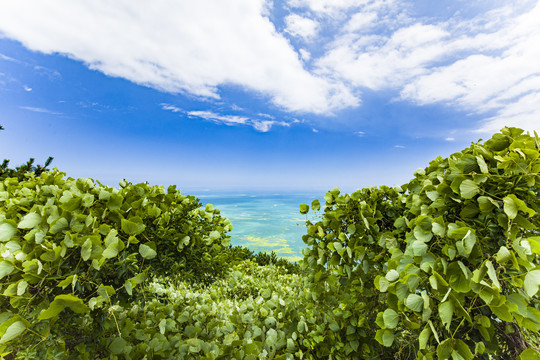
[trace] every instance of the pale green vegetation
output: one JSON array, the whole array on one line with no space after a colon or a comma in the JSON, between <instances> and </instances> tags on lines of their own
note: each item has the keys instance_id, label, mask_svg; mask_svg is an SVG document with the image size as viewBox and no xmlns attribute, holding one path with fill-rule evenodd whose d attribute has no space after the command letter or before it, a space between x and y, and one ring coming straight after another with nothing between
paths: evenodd
<instances>
[{"instance_id":1,"label":"pale green vegetation","mask_svg":"<svg viewBox=\"0 0 540 360\"><path fill-rule=\"evenodd\" d=\"M228 246L231 223L209 204L204 209L197 198L181 194L176 188L122 182L119 188L108 187L89 179L72 179L57 171L0 176L0 357L7 359L420 359L538 359L540 264L540 139L515 128L505 128L491 139L443 159L439 157L415 173L413 179L403 186L362 189L349 195L334 189L325 194L325 204L300 205L300 213L317 212L316 220L306 222L304 258L298 266L270 255Z\"/></svg>"}]
</instances>

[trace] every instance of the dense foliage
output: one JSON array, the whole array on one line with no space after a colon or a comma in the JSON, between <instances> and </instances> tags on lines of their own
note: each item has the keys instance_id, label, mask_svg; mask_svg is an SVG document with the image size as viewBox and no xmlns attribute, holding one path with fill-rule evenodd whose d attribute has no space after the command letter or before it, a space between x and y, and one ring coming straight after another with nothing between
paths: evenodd
<instances>
[{"instance_id":1,"label":"dense foliage","mask_svg":"<svg viewBox=\"0 0 540 360\"><path fill-rule=\"evenodd\" d=\"M16 167L17 168L10 168L9 165L10 161L6 159L3 160L2 164L0 164L0 180L10 177L15 177L20 181L25 178L25 174L29 172L33 173L38 176L43 172L48 171L48 167L51 163L54 157L48 157L44 165L34 165L35 159L31 157L26 163Z\"/></svg>"},{"instance_id":2,"label":"dense foliage","mask_svg":"<svg viewBox=\"0 0 540 360\"><path fill-rule=\"evenodd\" d=\"M18 350L32 345L39 352L51 347L51 342L61 341L70 352L87 345L96 354L103 351L108 340L102 332L116 317L101 310L106 305L145 302L143 283L147 277L156 275L163 276L182 272L185 277L201 283L209 283L228 270L228 265L220 261L219 250L228 244L229 239L226 233L232 228L229 221L219 216L219 211L208 205L204 210L196 198L180 194L174 187L165 188L143 184L134 185L123 182L120 189L100 185L89 179L65 179L61 172L46 172L37 177L30 173L24 181L9 177L0 184L0 202L2 209L0 216L0 277L2 281L0 346Z\"/></svg>"},{"instance_id":3,"label":"dense foliage","mask_svg":"<svg viewBox=\"0 0 540 360\"><path fill-rule=\"evenodd\" d=\"M308 224L308 233L303 240L311 247L304 250L306 266L311 270L310 278L312 296L333 317L336 324L327 335L326 341L313 345L319 356L371 358L467 359L512 358L531 346L540 328L538 293L540 282L540 238L538 234L540 222L540 138L523 134L522 129L506 128L483 144L476 144L445 159L438 157L427 168L417 170L414 179L400 188L383 187L360 190L350 195L342 195L335 189L326 194L324 213L320 221ZM320 206L316 200L311 206L317 211ZM305 213L308 208L305 204L301 209Z\"/></svg>"},{"instance_id":4,"label":"dense foliage","mask_svg":"<svg viewBox=\"0 0 540 360\"><path fill-rule=\"evenodd\" d=\"M540 320L538 293L540 286L540 138L523 134L519 129L507 128L486 142L476 144L445 159L437 157L427 168L416 170L414 179L402 186L363 189L347 195L334 188L326 194L324 207L316 199L310 206L319 216L306 222L304 261L293 265L272 254L256 254L246 248L228 246L231 224L218 210L172 188L122 182L119 189L105 186L90 179L72 179L57 171L0 179L0 357L11 359L323 359L540 359L536 350ZM309 205L300 205L300 213L309 213Z\"/></svg>"}]
</instances>

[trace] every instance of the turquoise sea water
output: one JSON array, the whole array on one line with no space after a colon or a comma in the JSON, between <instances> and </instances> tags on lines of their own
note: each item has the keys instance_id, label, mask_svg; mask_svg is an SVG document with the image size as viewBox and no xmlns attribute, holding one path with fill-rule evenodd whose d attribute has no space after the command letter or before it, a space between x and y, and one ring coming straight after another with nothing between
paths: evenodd
<instances>
[{"instance_id":1,"label":"turquoise sea water","mask_svg":"<svg viewBox=\"0 0 540 360\"><path fill-rule=\"evenodd\" d=\"M314 215L302 215L299 211L299 205L303 203L310 204L315 199L321 199L324 194L298 194L258 193L254 194L226 193L202 193L204 194L193 194L202 200L203 204L212 204L221 211L221 215L231 220L233 227L231 234L231 244L245 246L252 250L266 252L274 251L278 255L292 261L296 261L302 258L302 250L305 246L302 240L302 235L306 234L305 222L308 218L312 219Z\"/></svg>"}]
</instances>

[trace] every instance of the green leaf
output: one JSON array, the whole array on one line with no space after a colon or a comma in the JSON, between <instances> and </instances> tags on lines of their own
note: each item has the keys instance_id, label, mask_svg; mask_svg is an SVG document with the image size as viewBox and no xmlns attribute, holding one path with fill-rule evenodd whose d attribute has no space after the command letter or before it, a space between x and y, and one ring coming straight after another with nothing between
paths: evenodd
<instances>
[{"instance_id":1,"label":"green leaf","mask_svg":"<svg viewBox=\"0 0 540 360\"><path fill-rule=\"evenodd\" d=\"M0 224L0 242L6 242L10 240L17 232L16 228L11 224L9 223L4 222Z\"/></svg>"},{"instance_id":2,"label":"green leaf","mask_svg":"<svg viewBox=\"0 0 540 360\"><path fill-rule=\"evenodd\" d=\"M17 296L21 296L25 293L28 286L28 282L24 280L21 280L17 285Z\"/></svg>"},{"instance_id":3,"label":"green leaf","mask_svg":"<svg viewBox=\"0 0 540 360\"><path fill-rule=\"evenodd\" d=\"M410 250L411 249L414 256L422 256L427 253L428 247L425 243L419 240L414 240L409 246Z\"/></svg>"},{"instance_id":4,"label":"green leaf","mask_svg":"<svg viewBox=\"0 0 540 360\"><path fill-rule=\"evenodd\" d=\"M503 198L504 206L504 210L510 219L514 219L517 215L517 211L519 210L526 213L530 216L533 216L537 213L533 209L529 208L524 201L518 198L515 194L511 194Z\"/></svg>"},{"instance_id":5,"label":"green leaf","mask_svg":"<svg viewBox=\"0 0 540 360\"><path fill-rule=\"evenodd\" d=\"M534 270L529 272L525 275L524 284L524 288L526 293L531 297L535 296L539 289L540 283L540 270Z\"/></svg>"},{"instance_id":6,"label":"green leaf","mask_svg":"<svg viewBox=\"0 0 540 360\"><path fill-rule=\"evenodd\" d=\"M16 338L24 332L27 328L26 324L22 321L18 320L9 325L0 340L0 344L3 344L8 342Z\"/></svg>"},{"instance_id":7,"label":"green leaf","mask_svg":"<svg viewBox=\"0 0 540 360\"><path fill-rule=\"evenodd\" d=\"M90 194L84 194L82 198L82 206L87 207L91 207L94 202L94 195Z\"/></svg>"},{"instance_id":8,"label":"green leaf","mask_svg":"<svg viewBox=\"0 0 540 360\"><path fill-rule=\"evenodd\" d=\"M423 308L424 304L424 300L423 299L420 295L414 294L410 294L405 300L405 306L412 310L417 312L421 312Z\"/></svg>"},{"instance_id":9,"label":"green leaf","mask_svg":"<svg viewBox=\"0 0 540 360\"><path fill-rule=\"evenodd\" d=\"M384 330L382 337L382 342L385 347L390 347L393 343L395 338L393 332L389 330Z\"/></svg>"},{"instance_id":10,"label":"green leaf","mask_svg":"<svg viewBox=\"0 0 540 360\"><path fill-rule=\"evenodd\" d=\"M392 331L387 329L378 329L376 333L375 338L379 343L386 347L390 347L393 343L394 339L394 335Z\"/></svg>"},{"instance_id":11,"label":"green leaf","mask_svg":"<svg viewBox=\"0 0 540 360\"><path fill-rule=\"evenodd\" d=\"M139 252L142 257L146 259L152 259L157 256L157 252L152 247L156 248L155 247L155 243L151 242L149 242L145 244L140 244L139 248Z\"/></svg>"},{"instance_id":12,"label":"green leaf","mask_svg":"<svg viewBox=\"0 0 540 360\"><path fill-rule=\"evenodd\" d=\"M478 185L472 180L468 179L467 179L463 181L462 181L459 187L462 198L466 199L470 199L474 197L479 191Z\"/></svg>"},{"instance_id":13,"label":"green leaf","mask_svg":"<svg viewBox=\"0 0 540 360\"><path fill-rule=\"evenodd\" d=\"M55 297L55 299L52 303L57 303L69 308L73 311L77 313L85 313L89 311L89 308L83 303L82 299L70 294L63 294Z\"/></svg>"},{"instance_id":14,"label":"green leaf","mask_svg":"<svg viewBox=\"0 0 540 360\"><path fill-rule=\"evenodd\" d=\"M469 360L475 359L468 345L463 341L459 339L454 339L454 350L460 355L462 359ZM456 359L456 358L453 354L452 358Z\"/></svg>"},{"instance_id":15,"label":"green leaf","mask_svg":"<svg viewBox=\"0 0 540 360\"><path fill-rule=\"evenodd\" d=\"M116 210L120 209L123 201L123 197L120 195L115 193L111 193L107 204L109 210Z\"/></svg>"},{"instance_id":16,"label":"green leaf","mask_svg":"<svg viewBox=\"0 0 540 360\"><path fill-rule=\"evenodd\" d=\"M39 320L44 320L52 318L58 315L61 311L65 309L66 305L64 305L58 302L53 301L46 310L42 311L38 317Z\"/></svg>"},{"instance_id":17,"label":"green leaf","mask_svg":"<svg viewBox=\"0 0 540 360\"><path fill-rule=\"evenodd\" d=\"M141 233L145 230L146 227L140 217L133 217L128 220L126 219L121 219L121 227L122 231L131 236L133 236L137 235Z\"/></svg>"},{"instance_id":18,"label":"green leaf","mask_svg":"<svg viewBox=\"0 0 540 360\"><path fill-rule=\"evenodd\" d=\"M496 271L491 261L490 260L486 260L485 264L487 268L487 273L489 277L492 281L495 286L500 290L501 290L501 288L497 275Z\"/></svg>"},{"instance_id":19,"label":"green leaf","mask_svg":"<svg viewBox=\"0 0 540 360\"><path fill-rule=\"evenodd\" d=\"M81 258L85 261L86 261L90 258L92 251L92 243L91 239L88 238L83 244L81 248Z\"/></svg>"},{"instance_id":20,"label":"green leaf","mask_svg":"<svg viewBox=\"0 0 540 360\"><path fill-rule=\"evenodd\" d=\"M425 326L419 336L419 348L422 350L426 348L431 334L431 330L429 326Z\"/></svg>"},{"instance_id":21,"label":"green leaf","mask_svg":"<svg viewBox=\"0 0 540 360\"><path fill-rule=\"evenodd\" d=\"M459 262L454 262L449 265L447 271L447 278L451 288L458 292L465 293L471 291L471 276L464 265Z\"/></svg>"},{"instance_id":22,"label":"green leaf","mask_svg":"<svg viewBox=\"0 0 540 360\"><path fill-rule=\"evenodd\" d=\"M518 210L517 204L515 203L514 199L508 196L507 196L503 199L504 205L504 211L508 217L508 218L513 219L517 216Z\"/></svg>"},{"instance_id":23,"label":"green leaf","mask_svg":"<svg viewBox=\"0 0 540 360\"><path fill-rule=\"evenodd\" d=\"M471 253L473 248L476 243L476 239L477 239L474 233L470 230L469 230L463 239L463 245L465 250L465 254L467 254L467 255Z\"/></svg>"},{"instance_id":24,"label":"green leaf","mask_svg":"<svg viewBox=\"0 0 540 360\"><path fill-rule=\"evenodd\" d=\"M32 212L30 213L29 213L23 217L18 225L18 228L23 229L31 229L33 228L41 222L41 217L38 213Z\"/></svg>"},{"instance_id":25,"label":"green leaf","mask_svg":"<svg viewBox=\"0 0 540 360\"><path fill-rule=\"evenodd\" d=\"M485 351L486 350L485 345L482 341L475 343L475 354L483 354Z\"/></svg>"},{"instance_id":26,"label":"green leaf","mask_svg":"<svg viewBox=\"0 0 540 360\"><path fill-rule=\"evenodd\" d=\"M14 267L10 262L3 260L1 261L0 262L0 279L1 279L10 274L14 269Z\"/></svg>"},{"instance_id":27,"label":"green leaf","mask_svg":"<svg viewBox=\"0 0 540 360\"><path fill-rule=\"evenodd\" d=\"M76 275L71 275L66 278L59 283L58 282L57 287L62 287L64 290L67 286L71 285L75 276Z\"/></svg>"},{"instance_id":28,"label":"green leaf","mask_svg":"<svg viewBox=\"0 0 540 360\"><path fill-rule=\"evenodd\" d=\"M495 201L489 197L485 196L481 196L477 199L479 206L479 208L481 212L490 212L495 206Z\"/></svg>"},{"instance_id":29,"label":"green leaf","mask_svg":"<svg viewBox=\"0 0 540 360\"><path fill-rule=\"evenodd\" d=\"M56 234L63 230L69 226L68 222L66 218L62 217L54 221L51 225L49 232L53 234Z\"/></svg>"},{"instance_id":30,"label":"green leaf","mask_svg":"<svg viewBox=\"0 0 540 360\"><path fill-rule=\"evenodd\" d=\"M527 348L529 349L526 349L521 353L517 359L520 360L540 360L540 353L536 350L531 348Z\"/></svg>"},{"instance_id":31,"label":"green leaf","mask_svg":"<svg viewBox=\"0 0 540 360\"><path fill-rule=\"evenodd\" d=\"M300 210L300 213L303 214L307 214L309 211L309 205L305 204L300 204L299 206Z\"/></svg>"},{"instance_id":32,"label":"green leaf","mask_svg":"<svg viewBox=\"0 0 540 360\"><path fill-rule=\"evenodd\" d=\"M502 265L504 264L509 260L512 258L510 251L505 246L501 246L499 250L496 255L496 262Z\"/></svg>"},{"instance_id":33,"label":"green leaf","mask_svg":"<svg viewBox=\"0 0 540 360\"><path fill-rule=\"evenodd\" d=\"M314 200L313 200L311 204L311 208L315 211L319 211L321 206L319 201L320 200L316 199Z\"/></svg>"},{"instance_id":34,"label":"green leaf","mask_svg":"<svg viewBox=\"0 0 540 360\"><path fill-rule=\"evenodd\" d=\"M393 282L399 279L399 274L396 270L392 269L390 270L389 270L385 277L389 282Z\"/></svg>"},{"instance_id":35,"label":"green leaf","mask_svg":"<svg viewBox=\"0 0 540 360\"><path fill-rule=\"evenodd\" d=\"M127 343L124 339L120 337L116 337L111 343L109 346L109 348L112 353L116 355L121 354L124 350L127 344Z\"/></svg>"},{"instance_id":36,"label":"green leaf","mask_svg":"<svg viewBox=\"0 0 540 360\"><path fill-rule=\"evenodd\" d=\"M130 280L127 280L124 285L124 287L127 293L128 293L131 297L132 293L133 286Z\"/></svg>"},{"instance_id":37,"label":"green leaf","mask_svg":"<svg viewBox=\"0 0 540 360\"><path fill-rule=\"evenodd\" d=\"M449 301L445 301L447 302L440 303L438 307L438 312L442 322L448 331L452 320L454 309L454 305Z\"/></svg>"},{"instance_id":38,"label":"green leaf","mask_svg":"<svg viewBox=\"0 0 540 360\"><path fill-rule=\"evenodd\" d=\"M394 329L397 325L399 321L399 314L395 311L392 309L386 309L383 314L383 318L385 327L388 329Z\"/></svg>"},{"instance_id":39,"label":"green leaf","mask_svg":"<svg viewBox=\"0 0 540 360\"><path fill-rule=\"evenodd\" d=\"M103 251L102 256L105 258L113 258L117 256L119 252L119 241L117 238L116 241L109 244L105 250Z\"/></svg>"},{"instance_id":40,"label":"green leaf","mask_svg":"<svg viewBox=\"0 0 540 360\"><path fill-rule=\"evenodd\" d=\"M481 155L477 156L476 157L478 166L483 174L489 174L489 169L484 159Z\"/></svg>"}]
</instances>

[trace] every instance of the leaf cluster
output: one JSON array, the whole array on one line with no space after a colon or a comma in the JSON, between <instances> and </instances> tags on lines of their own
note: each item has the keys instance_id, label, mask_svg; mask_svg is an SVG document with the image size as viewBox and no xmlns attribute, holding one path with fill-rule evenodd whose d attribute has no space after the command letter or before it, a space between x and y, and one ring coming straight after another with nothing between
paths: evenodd
<instances>
[{"instance_id":1,"label":"leaf cluster","mask_svg":"<svg viewBox=\"0 0 540 360\"><path fill-rule=\"evenodd\" d=\"M16 167L17 168L9 168L9 160L5 159L3 161L0 165L0 180L10 177L15 177L20 181L24 179L27 172L33 173L37 176L44 172L49 170L48 168L53 160L53 157L49 157L43 165L34 165L35 159L31 157L26 163Z\"/></svg>"},{"instance_id":2,"label":"leaf cluster","mask_svg":"<svg viewBox=\"0 0 540 360\"><path fill-rule=\"evenodd\" d=\"M308 224L304 241L309 247L304 250L304 265L309 269L312 295L336 318L337 326L329 330L342 346L327 348L319 346L319 354L342 358L357 357L375 359L397 358L442 359L469 359L514 358L530 346L540 328L540 310L538 296L540 284L540 195L540 140L538 136L530 136L515 128L505 128L486 142L472 144L469 148L445 158L437 157L427 168L417 170L413 179L403 186L394 188L385 187L365 189L342 195L337 188L326 194L324 212L320 221ZM317 211L321 206L316 200L311 207ZM300 211L306 213L310 208L305 204Z\"/></svg>"},{"instance_id":3,"label":"leaf cluster","mask_svg":"<svg viewBox=\"0 0 540 360\"><path fill-rule=\"evenodd\" d=\"M172 186L168 188L123 182L119 189L102 185L90 179L72 179L57 171L42 173L39 177L27 172L23 181L16 178L7 178L0 182L0 304L0 354L14 354L25 349L35 351L38 358L47 358L46 353L52 344L61 341L67 353L77 354L77 347L91 349L97 354L103 353L103 331L113 319L117 331L115 314L105 312L105 307L115 304L145 303L144 284L149 276L179 275L178 279L208 283L222 276L229 268L213 255L228 246L229 238L226 233L232 229L229 221L221 217L218 210L208 206L203 209L198 199L182 194Z\"/></svg>"}]
</instances>

